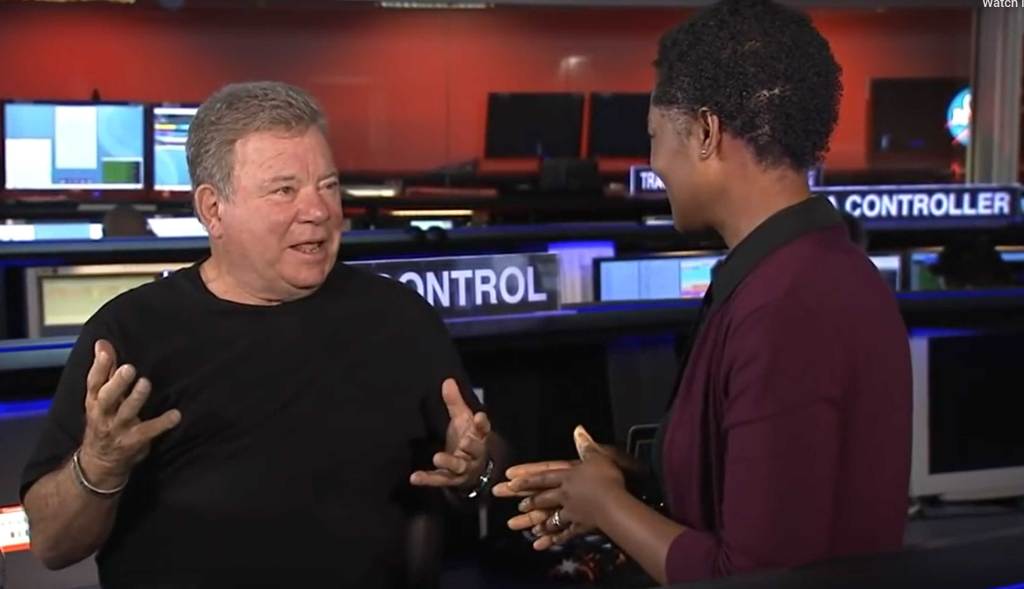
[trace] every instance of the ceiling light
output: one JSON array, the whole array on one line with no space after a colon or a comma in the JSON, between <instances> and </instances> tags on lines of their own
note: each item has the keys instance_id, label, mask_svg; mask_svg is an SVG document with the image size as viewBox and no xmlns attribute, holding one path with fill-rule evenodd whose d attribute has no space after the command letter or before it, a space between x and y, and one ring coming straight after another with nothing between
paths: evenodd
<instances>
[{"instance_id":1,"label":"ceiling light","mask_svg":"<svg viewBox=\"0 0 1024 589\"><path fill-rule=\"evenodd\" d=\"M436 1L386 0L378 3L378 7L390 9L409 9L432 10L474 10L492 8L491 4L484 2L476 2L454 1L450 2Z\"/></svg>"}]
</instances>

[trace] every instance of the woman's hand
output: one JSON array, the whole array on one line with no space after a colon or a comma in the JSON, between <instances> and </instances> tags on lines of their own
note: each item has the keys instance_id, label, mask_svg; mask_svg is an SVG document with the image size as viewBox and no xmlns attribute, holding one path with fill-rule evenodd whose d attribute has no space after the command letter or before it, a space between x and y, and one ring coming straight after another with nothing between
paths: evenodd
<instances>
[{"instance_id":1,"label":"woman's hand","mask_svg":"<svg viewBox=\"0 0 1024 589\"><path fill-rule=\"evenodd\" d=\"M580 461L553 461L522 465L510 469L507 473L509 481L494 488L494 495L501 497L525 497L518 506L523 515L512 518L508 526L515 530L530 529L538 538L533 545L536 550L543 550L600 527L599 520L602 511L607 510L608 502L619 492L625 492L625 482L622 470L616 462L614 452L597 444L581 428L577 428L576 437Z\"/></svg>"}]
</instances>

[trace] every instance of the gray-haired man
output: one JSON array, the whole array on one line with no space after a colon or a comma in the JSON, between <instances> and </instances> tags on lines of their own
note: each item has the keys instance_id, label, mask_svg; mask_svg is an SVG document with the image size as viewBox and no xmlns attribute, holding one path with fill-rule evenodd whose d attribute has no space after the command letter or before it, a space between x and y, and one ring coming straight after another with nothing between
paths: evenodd
<instances>
[{"instance_id":1,"label":"gray-haired man","mask_svg":"<svg viewBox=\"0 0 1024 589\"><path fill-rule=\"evenodd\" d=\"M486 457L491 425L468 389L459 360L442 322L412 289L336 263L342 218L337 170L324 136L325 120L314 100L299 89L277 82L227 85L200 107L190 130L187 148L197 214L210 233L211 256L191 267L110 301L85 325L63 373L43 436L23 476L22 493L31 526L33 551L51 568L65 567L98 551L99 578L105 587L300 586L311 576L322 586L395 587L405 583L405 534L408 518L428 501L427 485L471 493L493 468ZM412 472L432 459L434 470Z\"/></svg>"}]
</instances>

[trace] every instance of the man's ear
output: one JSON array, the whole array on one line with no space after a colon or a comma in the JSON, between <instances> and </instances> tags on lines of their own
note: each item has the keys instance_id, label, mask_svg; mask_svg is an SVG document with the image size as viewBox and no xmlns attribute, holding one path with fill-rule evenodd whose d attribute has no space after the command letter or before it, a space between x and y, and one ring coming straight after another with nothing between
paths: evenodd
<instances>
[{"instance_id":1,"label":"man's ear","mask_svg":"<svg viewBox=\"0 0 1024 589\"><path fill-rule=\"evenodd\" d=\"M209 184L203 184L196 188L194 192L193 203L196 215L199 220L212 238L219 238L223 233L221 220L222 206L221 197L213 186Z\"/></svg>"}]
</instances>

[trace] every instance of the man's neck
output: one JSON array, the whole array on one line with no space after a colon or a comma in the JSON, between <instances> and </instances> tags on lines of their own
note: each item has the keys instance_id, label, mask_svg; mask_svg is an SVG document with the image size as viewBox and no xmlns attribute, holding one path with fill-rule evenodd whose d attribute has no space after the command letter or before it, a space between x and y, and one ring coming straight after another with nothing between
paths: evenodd
<instances>
[{"instance_id":1,"label":"man's neck","mask_svg":"<svg viewBox=\"0 0 1024 589\"><path fill-rule=\"evenodd\" d=\"M199 267L200 276L209 291L219 299L241 304L261 306L271 306L280 304L284 301L254 294L229 273L216 256L212 256Z\"/></svg>"}]
</instances>

